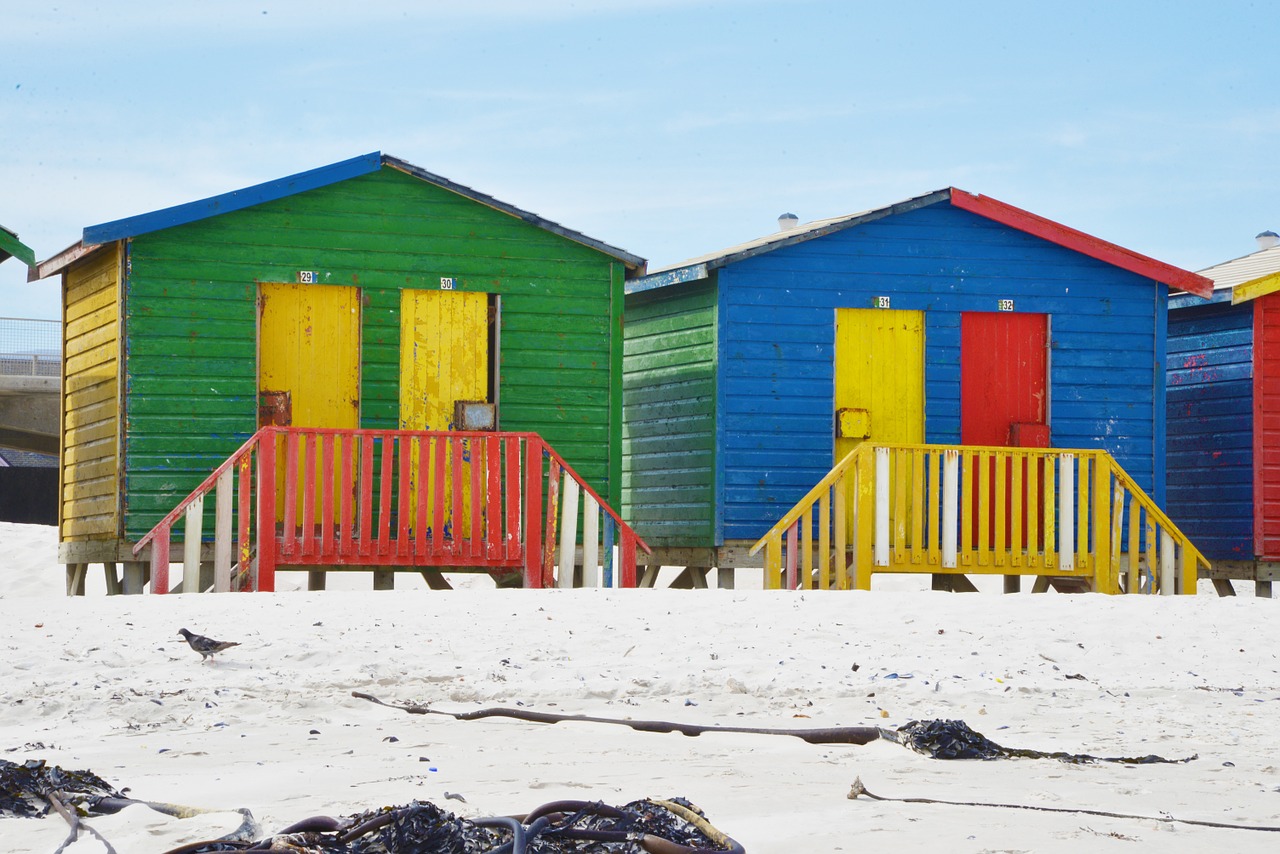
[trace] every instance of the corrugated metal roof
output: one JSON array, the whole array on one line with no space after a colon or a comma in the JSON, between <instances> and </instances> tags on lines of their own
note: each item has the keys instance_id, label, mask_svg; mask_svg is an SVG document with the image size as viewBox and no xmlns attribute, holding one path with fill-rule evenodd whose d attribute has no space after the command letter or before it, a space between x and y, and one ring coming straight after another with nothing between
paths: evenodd
<instances>
[{"instance_id":1,"label":"corrugated metal roof","mask_svg":"<svg viewBox=\"0 0 1280 854\"><path fill-rule=\"evenodd\" d=\"M1280 244L1197 271L1213 281L1215 291L1228 289L1273 273L1280 272Z\"/></svg>"}]
</instances>

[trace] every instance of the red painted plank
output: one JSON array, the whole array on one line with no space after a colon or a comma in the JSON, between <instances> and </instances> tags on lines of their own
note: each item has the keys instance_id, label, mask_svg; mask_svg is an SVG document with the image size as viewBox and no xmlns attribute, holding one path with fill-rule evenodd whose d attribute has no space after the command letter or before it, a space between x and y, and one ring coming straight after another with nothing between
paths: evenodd
<instances>
[{"instance_id":1,"label":"red painted plank","mask_svg":"<svg viewBox=\"0 0 1280 854\"><path fill-rule=\"evenodd\" d=\"M415 500L414 513L414 556L420 558L427 554L427 534L428 520L427 515L429 488L428 482L430 458L429 453L432 439L424 435L417 440L417 474L414 491Z\"/></svg>"},{"instance_id":2,"label":"red painted plank","mask_svg":"<svg viewBox=\"0 0 1280 854\"><path fill-rule=\"evenodd\" d=\"M156 594L165 594L169 592L170 574L170 529L166 526L162 525L157 527L157 532L151 543L151 591Z\"/></svg>"},{"instance_id":3,"label":"red painted plank","mask_svg":"<svg viewBox=\"0 0 1280 854\"><path fill-rule=\"evenodd\" d=\"M621 525L619 543L619 586L623 588L635 588L637 584L637 568L636 561L637 537L635 533L629 526Z\"/></svg>"},{"instance_id":4,"label":"red painted plank","mask_svg":"<svg viewBox=\"0 0 1280 854\"><path fill-rule=\"evenodd\" d=\"M398 459L398 478L397 517L398 525L396 549L401 556L408 556L411 552L410 524L413 514L410 504L411 492L410 488L413 439L409 436L402 434L395 440ZM388 437L387 442L392 443L392 439Z\"/></svg>"},{"instance_id":5,"label":"red painted plank","mask_svg":"<svg viewBox=\"0 0 1280 854\"><path fill-rule=\"evenodd\" d=\"M451 536L449 550L451 554L461 554L463 549L463 488L462 439L452 436L449 443L451 450L448 483L451 510L450 519Z\"/></svg>"},{"instance_id":6,"label":"red painted plank","mask_svg":"<svg viewBox=\"0 0 1280 854\"><path fill-rule=\"evenodd\" d=\"M484 481L482 477L482 462L478 457L483 455L484 444L479 440L464 440L469 447L470 455L469 469L471 486L471 495L469 525L470 553L472 557L480 557L483 553L484 521L482 514Z\"/></svg>"},{"instance_id":7,"label":"red painted plank","mask_svg":"<svg viewBox=\"0 0 1280 854\"><path fill-rule=\"evenodd\" d=\"M359 527L355 537L361 555L367 555L371 552L374 541L374 533L372 523L372 491L374 482L373 459L374 438L372 434L363 433L358 436L360 445L361 461L359 476Z\"/></svg>"},{"instance_id":8,"label":"red painted plank","mask_svg":"<svg viewBox=\"0 0 1280 854\"><path fill-rule=\"evenodd\" d=\"M322 439L320 453L321 458L322 496L320 511L321 516L320 529L320 545L318 553L325 555L332 555L334 542L333 529L336 509L334 502L334 489L335 467L334 454L335 436L326 434Z\"/></svg>"},{"instance_id":9,"label":"red painted plank","mask_svg":"<svg viewBox=\"0 0 1280 854\"><path fill-rule=\"evenodd\" d=\"M499 559L503 556L502 545L502 521L501 451L502 441L497 435L485 438L485 462L487 475L485 525L485 558L492 560Z\"/></svg>"},{"instance_id":10,"label":"red painted plank","mask_svg":"<svg viewBox=\"0 0 1280 854\"><path fill-rule=\"evenodd\" d=\"M341 437L341 483L338 554L345 557L354 554L355 549L354 542L355 530L354 507L355 471L356 467L355 458L356 437L347 433Z\"/></svg>"},{"instance_id":11,"label":"red painted plank","mask_svg":"<svg viewBox=\"0 0 1280 854\"><path fill-rule=\"evenodd\" d=\"M951 205L1041 238L1161 283L1206 298L1212 295L1213 281L1201 275L1165 263L997 200L951 187Z\"/></svg>"},{"instance_id":12,"label":"red painted plank","mask_svg":"<svg viewBox=\"0 0 1280 854\"><path fill-rule=\"evenodd\" d=\"M507 558L514 558L520 554L521 523L520 518L521 503L520 499L522 494L520 465L521 461L521 441L519 437L504 437L503 441L506 449L506 464L507 468L505 484L506 520L505 545L504 553Z\"/></svg>"},{"instance_id":13,"label":"red painted plank","mask_svg":"<svg viewBox=\"0 0 1280 854\"><path fill-rule=\"evenodd\" d=\"M277 430L265 429L259 447L258 466L258 560L256 577L250 582L250 589L265 592L274 592L274 574L277 557L276 524L276 464Z\"/></svg>"},{"instance_id":14,"label":"red painted plank","mask_svg":"<svg viewBox=\"0 0 1280 854\"><path fill-rule=\"evenodd\" d=\"M282 557L291 557L295 552L296 535L298 452L299 434L292 431L286 434L284 443L285 463L285 474L283 484L284 495L282 539L280 553Z\"/></svg>"},{"instance_id":15,"label":"red painted plank","mask_svg":"<svg viewBox=\"0 0 1280 854\"><path fill-rule=\"evenodd\" d=\"M523 523L525 537L523 561L524 571L524 587L529 588L542 588L541 551L542 441L530 438L526 443L524 480Z\"/></svg>"},{"instance_id":16,"label":"red painted plank","mask_svg":"<svg viewBox=\"0 0 1280 854\"><path fill-rule=\"evenodd\" d=\"M316 470L319 436L315 434L304 434L304 442L302 447L303 489L302 497L303 505L302 523L300 537L301 550L303 554L314 554L316 550L316 539L315 522L317 486L316 479Z\"/></svg>"},{"instance_id":17,"label":"red painted plank","mask_svg":"<svg viewBox=\"0 0 1280 854\"><path fill-rule=\"evenodd\" d=\"M450 553L450 546L445 535L445 511L446 493L445 486L449 440L442 436L437 436L434 441L434 463L432 475L433 514L432 527L432 552L438 556Z\"/></svg>"},{"instance_id":18,"label":"red painted plank","mask_svg":"<svg viewBox=\"0 0 1280 854\"><path fill-rule=\"evenodd\" d=\"M1263 295L1253 301L1254 346L1253 359L1253 505L1254 553L1257 558L1269 561L1280 560L1280 421L1277 417L1280 413L1280 293Z\"/></svg>"}]
</instances>

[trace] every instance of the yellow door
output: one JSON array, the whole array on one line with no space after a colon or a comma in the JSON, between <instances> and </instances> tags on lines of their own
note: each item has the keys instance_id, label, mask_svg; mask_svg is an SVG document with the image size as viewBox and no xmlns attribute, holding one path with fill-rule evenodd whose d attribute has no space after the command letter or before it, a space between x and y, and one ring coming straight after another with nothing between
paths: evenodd
<instances>
[{"instance_id":1,"label":"yellow door","mask_svg":"<svg viewBox=\"0 0 1280 854\"><path fill-rule=\"evenodd\" d=\"M307 427L351 429L359 427L359 363L360 301L359 288L281 283L262 283L259 291L259 391L261 403L278 402L274 418L260 417L261 422ZM278 469L277 488L283 490L283 464ZM323 484L316 478L318 508ZM301 519L301 491L297 517ZM335 482L341 466L335 465ZM278 503L282 517L283 502Z\"/></svg>"},{"instance_id":2,"label":"yellow door","mask_svg":"<svg viewBox=\"0 0 1280 854\"><path fill-rule=\"evenodd\" d=\"M455 400L486 401L488 396L488 365L487 294L456 291L403 290L401 300L400 425L403 430L452 430Z\"/></svg>"},{"instance_id":3,"label":"yellow door","mask_svg":"<svg viewBox=\"0 0 1280 854\"><path fill-rule=\"evenodd\" d=\"M488 401L488 301L486 293L451 291L404 290L401 297L400 429L445 431L453 428L455 401ZM451 523L453 477L444 476L446 536L470 537L471 466L484 464L473 457L483 449L467 441L463 448L463 470L460 475L464 513L456 531ZM432 476L419 472L417 447L412 447L412 505L416 507L420 484L427 488L427 519L434 519Z\"/></svg>"},{"instance_id":4,"label":"yellow door","mask_svg":"<svg viewBox=\"0 0 1280 854\"><path fill-rule=\"evenodd\" d=\"M866 440L887 443L922 443L924 438L924 312L886 309L837 309L836 332L835 396L836 422L835 460L839 461L860 442Z\"/></svg>"}]
</instances>

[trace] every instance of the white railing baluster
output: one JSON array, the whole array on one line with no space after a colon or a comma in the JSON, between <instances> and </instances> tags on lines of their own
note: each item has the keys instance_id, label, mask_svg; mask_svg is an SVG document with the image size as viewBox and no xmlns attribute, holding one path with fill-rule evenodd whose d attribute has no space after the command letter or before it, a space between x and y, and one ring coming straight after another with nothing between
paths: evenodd
<instances>
[{"instance_id":1,"label":"white railing baluster","mask_svg":"<svg viewBox=\"0 0 1280 854\"><path fill-rule=\"evenodd\" d=\"M598 586L599 529L599 504L588 494L583 494L583 586L588 587Z\"/></svg>"},{"instance_id":2,"label":"white railing baluster","mask_svg":"<svg viewBox=\"0 0 1280 854\"><path fill-rule=\"evenodd\" d=\"M1075 471L1075 454L1059 454L1058 534L1059 556L1059 569L1066 571L1074 571L1075 543L1075 533L1073 508Z\"/></svg>"},{"instance_id":3,"label":"white railing baluster","mask_svg":"<svg viewBox=\"0 0 1280 854\"><path fill-rule=\"evenodd\" d=\"M199 592L200 558L204 501L204 495L200 495L189 504L185 512L182 592L187 593Z\"/></svg>"},{"instance_id":4,"label":"white railing baluster","mask_svg":"<svg viewBox=\"0 0 1280 854\"><path fill-rule=\"evenodd\" d=\"M959 451L947 448L943 453L942 503L943 501L941 538L942 566L946 568L955 568L957 564L958 535L959 477Z\"/></svg>"},{"instance_id":5,"label":"white railing baluster","mask_svg":"<svg viewBox=\"0 0 1280 854\"><path fill-rule=\"evenodd\" d=\"M886 447L876 447L875 452L875 514L874 519L875 531L873 545L875 566L885 566L889 565L890 543L890 532L889 515L891 486L890 479L890 450Z\"/></svg>"},{"instance_id":6,"label":"white railing baluster","mask_svg":"<svg viewBox=\"0 0 1280 854\"><path fill-rule=\"evenodd\" d=\"M229 466L218 478L215 493L214 592L229 592L232 548L232 503L234 468Z\"/></svg>"},{"instance_id":7,"label":"white railing baluster","mask_svg":"<svg viewBox=\"0 0 1280 854\"><path fill-rule=\"evenodd\" d=\"M565 473L562 486L561 505L560 558L558 584L559 588L570 588L574 586L574 570L577 529L579 486L574 478Z\"/></svg>"},{"instance_id":8,"label":"white railing baluster","mask_svg":"<svg viewBox=\"0 0 1280 854\"><path fill-rule=\"evenodd\" d=\"M1177 592L1176 587L1177 570L1174 539L1170 533L1162 527L1160 531L1159 580L1159 595L1173 595Z\"/></svg>"}]
</instances>

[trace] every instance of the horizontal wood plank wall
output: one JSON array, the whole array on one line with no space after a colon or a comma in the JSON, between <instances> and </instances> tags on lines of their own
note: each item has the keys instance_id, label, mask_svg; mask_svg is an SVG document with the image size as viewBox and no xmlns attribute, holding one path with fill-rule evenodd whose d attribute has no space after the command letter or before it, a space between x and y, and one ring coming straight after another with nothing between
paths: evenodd
<instances>
[{"instance_id":1,"label":"horizontal wood plank wall","mask_svg":"<svg viewBox=\"0 0 1280 854\"><path fill-rule=\"evenodd\" d=\"M1167 448L1169 516L1210 560L1248 560L1253 558L1254 397L1253 376L1253 316L1257 300L1242 304L1207 303L1170 310L1167 365Z\"/></svg>"},{"instance_id":2,"label":"horizontal wood plank wall","mask_svg":"<svg viewBox=\"0 0 1280 854\"><path fill-rule=\"evenodd\" d=\"M62 471L60 540L65 541L114 538L119 524L117 495L119 408L119 283L121 264L119 243L99 251L82 264L73 267L66 273L65 312L64 412L62 426Z\"/></svg>"},{"instance_id":3,"label":"horizontal wood plank wall","mask_svg":"<svg viewBox=\"0 0 1280 854\"><path fill-rule=\"evenodd\" d=\"M1164 418L1164 383L1158 372L1156 307L1164 307L1165 286L1036 237L941 203L893 216L741 261L720 270L724 456L724 538L756 538L830 469L833 441L832 385L834 308L875 308L877 297L889 296L891 308L926 312L926 442L952 444L960 442L960 311L996 311L1000 299L1013 299L1015 310L1050 314L1050 416L1055 447L1106 448L1156 501L1163 502L1164 447L1156 448L1157 418Z\"/></svg>"},{"instance_id":4,"label":"horizontal wood plank wall","mask_svg":"<svg viewBox=\"0 0 1280 854\"><path fill-rule=\"evenodd\" d=\"M715 449L715 296L713 284L701 283L671 296L635 294L629 300L624 332L623 515L649 544L688 547L715 546L713 513Z\"/></svg>"},{"instance_id":5,"label":"horizontal wood plank wall","mask_svg":"<svg viewBox=\"0 0 1280 854\"><path fill-rule=\"evenodd\" d=\"M1271 561L1280 560L1280 293L1270 293L1254 300L1254 430L1254 555L1260 559Z\"/></svg>"},{"instance_id":6,"label":"horizontal wood plank wall","mask_svg":"<svg viewBox=\"0 0 1280 854\"><path fill-rule=\"evenodd\" d=\"M442 276L455 279L455 289L502 295L500 415L502 429L539 432L602 495L617 502L621 484L609 483L610 290L612 258L516 218L385 166L378 172L247 209L135 238L127 306L130 328L127 534L140 536L254 431L256 424L256 282L296 282L300 270L317 272L318 282L362 288L361 427L395 429L399 410L399 296L401 288L439 288Z\"/></svg>"}]
</instances>

